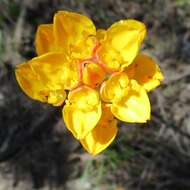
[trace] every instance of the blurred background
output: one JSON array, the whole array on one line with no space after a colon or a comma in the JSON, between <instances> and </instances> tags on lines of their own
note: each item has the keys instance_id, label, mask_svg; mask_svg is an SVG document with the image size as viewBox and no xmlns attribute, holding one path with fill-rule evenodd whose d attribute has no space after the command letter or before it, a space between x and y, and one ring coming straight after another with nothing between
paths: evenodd
<instances>
[{"instance_id":1,"label":"blurred background","mask_svg":"<svg viewBox=\"0 0 190 190\"><path fill-rule=\"evenodd\" d=\"M34 189L47 190L51 189L76 190L190 190L190 0L0 0L0 190L29 190ZM98 156L93 157L86 153L79 144L65 128L61 115L61 108L55 108L35 101L25 96L18 86L15 80L14 70L16 65L35 56L34 42L35 32L39 24L52 22L53 14L59 10L67 10L76 11L90 17L98 28L106 28L116 21L126 18L134 18L144 22L148 29L148 34L142 49L156 58L165 76L163 83L159 88L150 93L152 108L152 117L150 122L144 125L127 125L121 124L118 137L108 149Z\"/></svg>"}]
</instances>

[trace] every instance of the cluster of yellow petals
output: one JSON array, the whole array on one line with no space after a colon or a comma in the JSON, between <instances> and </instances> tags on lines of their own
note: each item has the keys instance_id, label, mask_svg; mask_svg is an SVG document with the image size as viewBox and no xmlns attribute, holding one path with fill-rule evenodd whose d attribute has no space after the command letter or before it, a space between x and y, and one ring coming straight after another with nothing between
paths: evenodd
<instances>
[{"instance_id":1,"label":"cluster of yellow petals","mask_svg":"<svg viewBox=\"0 0 190 190\"><path fill-rule=\"evenodd\" d=\"M16 69L16 78L20 86L25 93L33 99L48 103L55 106L64 105L63 110L63 116L66 126L71 132L81 143L88 152L95 155L104 150L113 140L118 132L117 123L118 119L125 122L136 123L143 123L150 119L151 108L147 92L157 87L164 78L158 66L152 58L144 54L139 54L139 50L146 34L146 28L144 24L136 20L129 19L117 22L106 30L102 29L96 29L92 21L86 16L76 13L64 11L58 11L54 17L53 24L43 24L38 27L35 42L37 57L25 63L18 65Z\"/></svg>"}]
</instances>

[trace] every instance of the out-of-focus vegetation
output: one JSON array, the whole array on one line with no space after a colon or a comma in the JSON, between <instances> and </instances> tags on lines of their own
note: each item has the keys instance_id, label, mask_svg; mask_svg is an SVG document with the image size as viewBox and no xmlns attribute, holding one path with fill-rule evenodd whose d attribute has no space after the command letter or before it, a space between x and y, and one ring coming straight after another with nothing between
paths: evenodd
<instances>
[{"instance_id":1,"label":"out-of-focus vegetation","mask_svg":"<svg viewBox=\"0 0 190 190\"><path fill-rule=\"evenodd\" d=\"M0 163L0 190L18 189L18 190L35 189L97 190L190 190L190 184L190 108L190 4L190 0L61 0L0 0ZM150 54L156 58L165 75L165 80L159 88L150 94L152 106L152 119L148 124L140 125L128 125L120 124L118 137L111 146L102 154L96 157L92 157L86 153L65 128L61 116L61 108L56 108L36 102L25 96L19 88L15 80L14 71L16 65L35 56L34 42L35 32L38 24L52 22L53 14L60 9L76 11L87 15L92 18L98 28L106 28L116 21L125 18L133 18L143 21L149 30L142 50Z\"/></svg>"}]
</instances>

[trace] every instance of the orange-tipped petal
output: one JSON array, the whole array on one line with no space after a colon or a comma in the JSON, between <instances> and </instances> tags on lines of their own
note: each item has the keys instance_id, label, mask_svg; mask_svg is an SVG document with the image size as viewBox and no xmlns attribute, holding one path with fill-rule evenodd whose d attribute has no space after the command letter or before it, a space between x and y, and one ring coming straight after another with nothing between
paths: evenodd
<instances>
[{"instance_id":1,"label":"orange-tipped petal","mask_svg":"<svg viewBox=\"0 0 190 190\"><path fill-rule=\"evenodd\" d=\"M102 106L102 116L96 127L90 132L88 134L84 139L80 140L80 141L83 146L90 154L95 155L96 155L101 152L109 146L112 142L116 136L117 134L118 129L117 128L117 121L113 116L113 115L110 110L110 107L106 105Z\"/></svg>"},{"instance_id":2,"label":"orange-tipped petal","mask_svg":"<svg viewBox=\"0 0 190 190\"><path fill-rule=\"evenodd\" d=\"M151 111L149 99L147 94L146 90L142 87L134 80L132 80L129 87L123 90L122 94L115 99L111 106L111 110L115 117L116 117L120 120L125 122L136 123L143 123L150 119L150 113Z\"/></svg>"},{"instance_id":3,"label":"orange-tipped petal","mask_svg":"<svg viewBox=\"0 0 190 190\"><path fill-rule=\"evenodd\" d=\"M98 64L94 63L88 63L90 64L86 64L83 70L83 80L84 84L91 86L93 88L97 87L100 83L101 84L104 79L105 75L105 73L103 69Z\"/></svg>"},{"instance_id":4,"label":"orange-tipped petal","mask_svg":"<svg viewBox=\"0 0 190 190\"><path fill-rule=\"evenodd\" d=\"M149 91L155 88L160 85L160 81L164 79L163 75L159 67L152 58L148 56L143 54L139 54L130 66L126 68L126 71L128 75L130 78L135 80L141 85L148 91Z\"/></svg>"},{"instance_id":5,"label":"orange-tipped petal","mask_svg":"<svg viewBox=\"0 0 190 190\"><path fill-rule=\"evenodd\" d=\"M76 89L70 92L68 96L68 101L67 99L66 104L63 109L63 117L66 124L66 127L71 131L75 138L79 139L83 139L96 125L98 122L100 118L102 113L101 108L101 102L98 94L95 90L85 86Z\"/></svg>"}]
</instances>

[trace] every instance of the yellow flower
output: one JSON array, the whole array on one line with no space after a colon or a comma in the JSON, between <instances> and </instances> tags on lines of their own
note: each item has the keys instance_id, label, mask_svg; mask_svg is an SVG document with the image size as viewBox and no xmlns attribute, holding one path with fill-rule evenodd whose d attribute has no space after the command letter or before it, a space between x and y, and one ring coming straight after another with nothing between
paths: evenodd
<instances>
[{"instance_id":1,"label":"yellow flower","mask_svg":"<svg viewBox=\"0 0 190 190\"><path fill-rule=\"evenodd\" d=\"M144 24L136 20L122 20L114 24L106 30L102 29L96 29L92 21L86 16L71 12L64 11L60 11L54 15L53 24L43 24L38 27L36 35L35 42L37 57L24 63L18 65L15 72L17 81L24 92L31 98L57 106L63 105L63 116L66 126L71 132L75 138L79 140L84 148L91 154L96 155L102 151L111 144L117 133L117 121L120 120L126 122L139 123L143 123L150 119L150 104L147 92L157 87L164 78L157 64L149 56L138 53L146 33L146 28Z\"/></svg>"}]
</instances>

